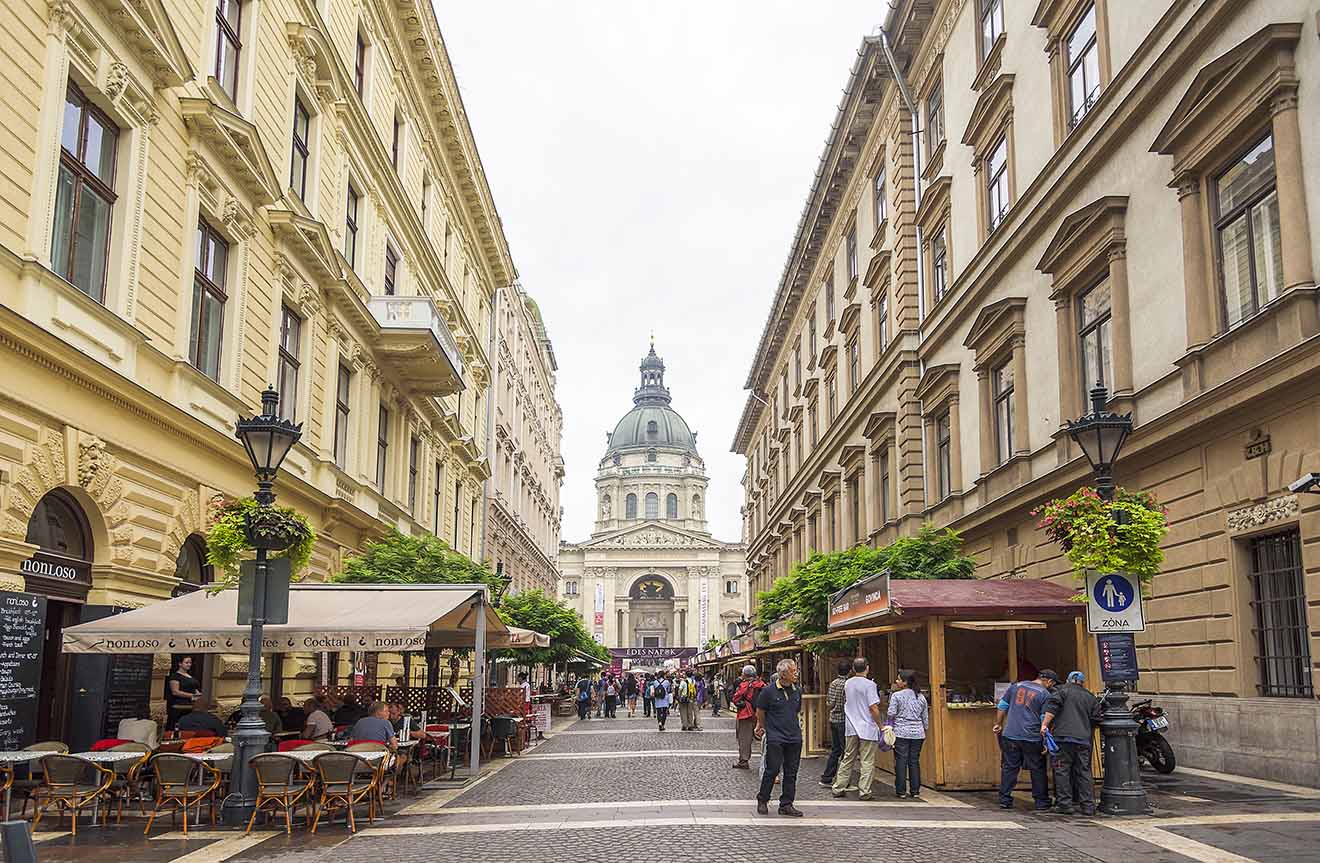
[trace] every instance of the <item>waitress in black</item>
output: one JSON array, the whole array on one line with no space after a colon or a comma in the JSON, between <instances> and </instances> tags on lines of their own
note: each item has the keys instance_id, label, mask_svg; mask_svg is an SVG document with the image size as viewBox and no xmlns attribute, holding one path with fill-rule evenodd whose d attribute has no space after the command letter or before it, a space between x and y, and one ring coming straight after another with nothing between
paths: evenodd
<instances>
[{"instance_id":1,"label":"waitress in black","mask_svg":"<svg viewBox=\"0 0 1320 863\"><path fill-rule=\"evenodd\" d=\"M193 662L192 656L185 656L179 660L174 671L166 680L165 697L167 709L166 730L173 731L180 716L192 710L194 702L203 696L198 681L190 673Z\"/></svg>"}]
</instances>

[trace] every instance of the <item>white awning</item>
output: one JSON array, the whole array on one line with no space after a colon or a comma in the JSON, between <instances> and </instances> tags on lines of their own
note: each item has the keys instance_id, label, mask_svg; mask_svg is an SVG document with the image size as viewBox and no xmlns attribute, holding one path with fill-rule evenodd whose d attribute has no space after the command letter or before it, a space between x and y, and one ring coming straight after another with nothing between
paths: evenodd
<instances>
[{"instance_id":1,"label":"white awning","mask_svg":"<svg viewBox=\"0 0 1320 863\"><path fill-rule=\"evenodd\" d=\"M474 601L484 588L478 585L399 585L297 584L290 587L288 624L264 626L262 653L340 651L415 651L430 647L472 647L475 639ZM143 608L63 629L63 652L114 654L172 653L240 653L248 651L249 626L237 624L237 589L210 595L200 590ZM527 636L513 636L487 601L484 605L487 647L530 646L514 644Z\"/></svg>"}]
</instances>

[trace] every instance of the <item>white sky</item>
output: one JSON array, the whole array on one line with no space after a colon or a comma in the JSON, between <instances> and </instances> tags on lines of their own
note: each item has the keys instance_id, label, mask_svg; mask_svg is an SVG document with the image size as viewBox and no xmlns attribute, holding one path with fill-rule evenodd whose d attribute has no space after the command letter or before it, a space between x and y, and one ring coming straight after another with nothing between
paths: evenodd
<instances>
[{"instance_id":1,"label":"white sky","mask_svg":"<svg viewBox=\"0 0 1320 863\"><path fill-rule=\"evenodd\" d=\"M676 409L698 433L698 447L709 468L708 519L717 538L740 538L743 458L728 452L746 396L743 385L838 103L862 38L881 22L887 4L880 0L645 2L555 0L448 0L435 8L521 281L543 312L559 365L557 395L564 412L564 540L587 539L595 514L593 478L609 432L628 409L652 329Z\"/></svg>"}]
</instances>

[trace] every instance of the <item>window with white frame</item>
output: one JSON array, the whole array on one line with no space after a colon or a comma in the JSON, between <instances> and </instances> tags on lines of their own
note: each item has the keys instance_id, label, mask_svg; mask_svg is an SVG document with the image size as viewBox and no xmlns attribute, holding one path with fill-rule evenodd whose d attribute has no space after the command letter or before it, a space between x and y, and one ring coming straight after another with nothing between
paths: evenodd
<instances>
[{"instance_id":1,"label":"window with white frame","mask_svg":"<svg viewBox=\"0 0 1320 863\"><path fill-rule=\"evenodd\" d=\"M376 488L382 495L386 489L389 441L389 423L390 415L388 410L383 405L378 408L378 434L376 452Z\"/></svg>"},{"instance_id":2,"label":"window with white frame","mask_svg":"<svg viewBox=\"0 0 1320 863\"><path fill-rule=\"evenodd\" d=\"M1007 136L1002 136L991 150L986 162L987 201L988 205L988 228L991 233L999 226L1007 212L1010 202Z\"/></svg>"},{"instance_id":3,"label":"window with white frame","mask_svg":"<svg viewBox=\"0 0 1320 863\"><path fill-rule=\"evenodd\" d=\"M1080 361L1082 404L1083 409L1088 405L1087 394L1090 388L1099 385L1110 386L1112 381L1111 332L1111 290L1109 282L1105 280L1095 285L1080 296L1078 304L1078 335L1080 346Z\"/></svg>"},{"instance_id":4,"label":"window with white frame","mask_svg":"<svg viewBox=\"0 0 1320 863\"><path fill-rule=\"evenodd\" d=\"M890 519L890 462L887 448L880 453L879 462L879 498L881 523L888 523Z\"/></svg>"},{"instance_id":5,"label":"window with white frame","mask_svg":"<svg viewBox=\"0 0 1320 863\"><path fill-rule=\"evenodd\" d=\"M942 501L951 495L951 478L952 462L950 412L946 410L936 416L935 427L937 485L938 500Z\"/></svg>"},{"instance_id":6,"label":"window with white frame","mask_svg":"<svg viewBox=\"0 0 1320 863\"><path fill-rule=\"evenodd\" d=\"M847 354L849 385L849 395L855 393L859 384L860 360L859 337L855 337L848 342L847 349Z\"/></svg>"},{"instance_id":7,"label":"window with white frame","mask_svg":"<svg viewBox=\"0 0 1320 863\"><path fill-rule=\"evenodd\" d=\"M645 497L645 519L659 519L659 498L657 493L653 492L648 492Z\"/></svg>"},{"instance_id":8,"label":"window with white frame","mask_svg":"<svg viewBox=\"0 0 1320 863\"><path fill-rule=\"evenodd\" d=\"M1067 67L1070 129L1078 123L1092 107L1099 93L1100 81L1099 49L1097 38L1095 3L1091 3L1067 37L1065 43Z\"/></svg>"},{"instance_id":9,"label":"window with white frame","mask_svg":"<svg viewBox=\"0 0 1320 863\"><path fill-rule=\"evenodd\" d=\"M52 267L56 273L92 299L104 304L106 276L115 193L115 169L120 131L110 118L90 102L74 82L69 82L66 90L53 230Z\"/></svg>"},{"instance_id":10,"label":"window with white frame","mask_svg":"<svg viewBox=\"0 0 1320 863\"><path fill-rule=\"evenodd\" d=\"M579 596L579 583L576 581L565 581L565 596Z\"/></svg>"},{"instance_id":11,"label":"window with white frame","mask_svg":"<svg viewBox=\"0 0 1320 863\"><path fill-rule=\"evenodd\" d=\"M354 87L361 100L365 99L366 87L367 45L365 38L359 29L356 35L354 62Z\"/></svg>"},{"instance_id":12,"label":"window with white frame","mask_svg":"<svg viewBox=\"0 0 1320 863\"><path fill-rule=\"evenodd\" d=\"M931 155L945 139L943 102L942 93L942 84L937 84L927 98L926 103L926 138L927 156Z\"/></svg>"},{"instance_id":13,"label":"window with white frame","mask_svg":"<svg viewBox=\"0 0 1320 863\"><path fill-rule=\"evenodd\" d=\"M408 509L415 512L418 476L418 463L420 452L420 439L415 436L410 436L409 445L408 478Z\"/></svg>"},{"instance_id":14,"label":"window with white frame","mask_svg":"<svg viewBox=\"0 0 1320 863\"><path fill-rule=\"evenodd\" d=\"M289 185L298 198L306 202L308 162L310 161L310 138L311 116L300 95L295 94L291 143L290 174Z\"/></svg>"},{"instance_id":15,"label":"window with white frame","mask_svg":"<svg viewBox=\"0 0 1320 863\"><path fill-rule=\"evenodd\" d=\"M885 222L887 215L886 180L886 172L882 162L876 173L873 183L873 202L875 222L877 226Z\"/></svg>"},{"instance_id":16,"label":"window with white frame","mask_svg":"<svg viewBox=\"0 0 1320 863\"><path fill-rule=\"evenodd\" d=\"M296 411L300 362L301 331L302 319L294 312L286 306L282 306L279 343L277 361L277 378L279 389L279 415L292 421L297 421Z\"/></svg>"},{"instance_id":17,"label":"window with white frame","mask_svg":"<svg viewBox=\"0 0 1320 863\"><path fill-rule=\"evenodd\" d=\"M1215 228L1223 302L1224 319L1229 328L1254 315L1283 291L1282 252L1273 142L1271 135L1267 135L1234 161L1214 182Z\"/></svg>"},{"instance_id":18,"label":"window with white frame","mask_svg":"<svg viewBox=\"0 0 1320 863\"><path fill-rule=\"evenodd\" d=\"M887 301L888 295L887 289L878 296L876 305L877 327L877 344L878 352L882 352L887 348L889 336L888 305Z\"/></svg>"},{"instance_id":19,"label":"window with white frame","mask_svg":"<svg viewBox=\"0 0 1320 863\"><path fill-rule=\"evenodd\" d=\"M997 41L1005 32L1003 0L982 0L981 7L981 43L982 59L988 56Z\"/></svg>"},{"instance_id":20,"label":"window with white frame","mask_svg":"<svg viewBox=\"0 0 1320 863\"><path fill-rule=\"evenodd\" d=\"M348 367L341 364L337 369L336 390L336 398L333 447L335 464L342 470L346 468L347 444L349 429L351 390L352 373Z\"/></svg>"},{"instance_id":21,"label":"window with white frame","mask_svg":"<svg viewBox=\"0 0 1320 863\"><path fill-rule=\"evenodd\" d=\"M439 538L441 532L441 520L443 489L443 466L440 461L436 461L434 468L433 507L433 534Z\"/></svg>"},{"instance_id":22,"label":"window with white frame","mask_svg":"<svg viewBox=\"0 0 1320 863\"><path fill-rule=\"evenodd\" d=\"M396 292L396 288L398 257L391 244L387 243L386 248L384 279L384 294L387 296L394 296Z\"/></svg>"},{"instance_id":23,"label":"window with white frame","mask_svg":"<svg viewBox=\"0 0 1320 863\"><path fill-rule=\"evenodd\" d=\"M351 181L347 185L347 191L345 225L345 237L344 254L350 268L355 268L359 229L359 217L361 197Z\"/></svg>"},{"instance_id":24,"label":"window with white frame","mask_svg":"<svg viewBox=\"0 0 1320 863\"><path fill-rule=\"evenodd\" d=\"M734 595L738 594L738 581L735 579L729 579L725 581L725 595Z\"/></svg>"},{"instance_id":25,"label":"window with white frame","mask_svg":"<svg viewBox=\"0 0 1320 863\"><path fill-rule=\"evenodd\" d=\"M241 34L242 16L242 0L216 0L216 19L217 27L213 76L233 103L238 104L238 85L239 63L242 50Z\"/></svg>"},{"instance_id":26,"label":"window with white frame","mask_svg":"<svg viewBox=\"0 0 1320 863\"><path fill-rule=\"evenodd\" d=\"M679 516L678 513L678 499L676 494L671 493L666 496L666 518L672 520L677 520Z\"/></svg>"},{"instance_id":27,"label":"window with white frame","mask_svg":"<svg viewBox=\"0 0 1320 863\"><path fill-rule=\"evenodd\" d=\"M1014 400L1013 396L1014 382L1011 359L991 370L991 391L993 403L993 416L997 458L998 464L1003 464L1013 455Z\"/></svg>"},{"instance_id":28,"label":"window with white frame","mask_svg":"<svg viewBox=\"0 0 1320 863\"><path fill-rule=\"evenodd\" d=\"M199 219L196 233L192 309L191 314L190 363L213 380L219 380L226 296L226 275L229 252L229 243L203 219Z\"/></svg>"},{"instance_id":29,"label":"window with white frame","mask_svg":"<svg viewBox=\"0 0 1320 863\"><path fill-rule=\"evenodd\" d=\"M858 259L857 236L856 225L849 228L846 238L845 244L845 248L847 271L847 275L850 282L856 279L858 275Z\"/></svg>"},{"instance_id":30,"label":"window with white frame","mask_svg":"<svg viewBox=\"0 0 1320 863\"><path fill-rule=\"evenodd\" d=\"M931 275L931 289L934 302L939 302L947 292L948 284L947 250L945 236L945 230L943 225L933 233L930 241L932 270Z\"/></svg>"}]
</instances>

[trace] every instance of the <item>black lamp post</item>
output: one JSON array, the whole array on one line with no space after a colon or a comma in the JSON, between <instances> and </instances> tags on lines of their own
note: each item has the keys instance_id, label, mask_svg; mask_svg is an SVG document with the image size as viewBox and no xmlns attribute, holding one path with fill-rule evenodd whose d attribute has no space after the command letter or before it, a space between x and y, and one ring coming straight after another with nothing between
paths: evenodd
<instances>
[{"instance_id":1,"label":"black lamp post","mask_svg":"<svg viewBox=\"0 0 1320 863\"><path fill-rule=\"evenodd\" d=\"M240 709L241 717L234 735L235 753L231 793L225 799L222 807L225 823L242 824L249 819L255 806L257 786L250 764L252 757L265 751L270 736L261 717L261 650L266 612L265 603L268 553L286 547L279 542L250 533L248 538L255 548L256 558L250 635L248 676ZM244 446L257 478L256 502L262 507L272 506L275 499L273 485L281 464L301 435L302 426L276 416L280 396L272 386L262 393L262 415L237 421L236 434Z\"/></svg>"},{"instance_id":2,"label":"black lamp post","mask_svg":"<svg viewBox=\"0 0 1320 863\"><path fill-rule=\"evenodd\" d=\"M1104 779L1099 810L1107 814L1118 815L1143 814L1149 810L1147 799L1141 783L1135 737L1138 727L1129 710L1126 680L1106 685L1104 697L1105 709L1100 723L1103 751ZM1097 494L1105 501L1113 501L1115 494L1113 466L1132 428L1131 414L1106 413L1107 390L1100 382L1091 391L1092 413L1077 420L1068 422L1067 431L1082 449L1096 475Z\"/></svg>"}]
</instances>

